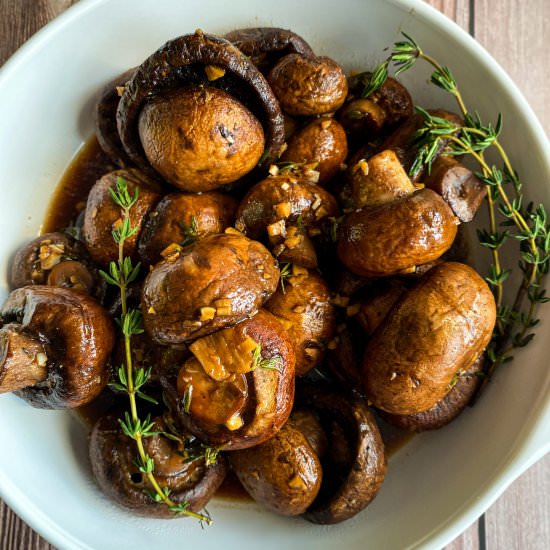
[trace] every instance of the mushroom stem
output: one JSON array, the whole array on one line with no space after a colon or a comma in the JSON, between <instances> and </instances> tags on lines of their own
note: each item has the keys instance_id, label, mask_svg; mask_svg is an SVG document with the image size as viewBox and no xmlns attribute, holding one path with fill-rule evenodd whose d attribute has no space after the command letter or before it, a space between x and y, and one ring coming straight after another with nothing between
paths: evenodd
<instances>
[{"instance_id":1,"label":"mushroom stem","mask_svg":"<svg viewBox=\"0 0 550 550\"><path fill-rule=\"evenodd\" d=\"M47 375L47 356L41 343L30 335L24 333L21 326L15 323L11 323L0 328L0 393L6 393L16 391L35 384L46 379Z\"/></svg>"}]
</instances>

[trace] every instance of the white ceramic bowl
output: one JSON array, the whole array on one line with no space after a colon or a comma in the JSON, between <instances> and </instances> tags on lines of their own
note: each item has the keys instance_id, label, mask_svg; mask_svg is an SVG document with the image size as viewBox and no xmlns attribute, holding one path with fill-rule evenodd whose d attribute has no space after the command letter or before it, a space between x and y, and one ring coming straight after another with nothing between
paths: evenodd
<instances>
[{"instance_id":1,"label":"white ceramic bowl","mask_svg":"<svg viewBox=\"0 0 550 550\"><path fill-rule=\"evenodd\" d=\"M549 450L550 442L550 371L547 367L550 342L543 334L548 330L550 306L541 312L542 321L536 339L510 366L502 367L479 403L444 430L419 436L390 459L388 476L376 501L354 520L332 527L319 527L298 519L283 519L262 511L256 505L216 501L209 506L216 524L204 531L192 520L161 521L134 518L105 499L94 485L87 460L86 433L69 413L37 411L11 395L0 396L0 494L15 511L57 547L82 549L159 548L166 550L185 547L237 549L324 548L440 548L473 522L523 470ZM270 25L291 28L308 39L316 51L333 57L349 68L369 68L383 57L382 49L398 39L401 28L415 37L424 48L452 67L468 104L478 109L483 117L494 120L498 110L504 114L504 141L524 181L529 198L550 204L550 149L542 129L516 87L494 61L476 42L443 16L421 2L409 0L253 1L225 2L221 0L83 0L36 35L5 65L0 75L0 181L2 186L0 264L2 298L6 293L5 275L9 257L20 243L38 233L52 190L73 155L91 132L90 101L99 86L128 67L136 65L167 40L198 28L220 34L236 27ZM446 94L426 84L427 68L410 72L403 79L420 105L454 107Z\"/></svg>"}]
</instances>

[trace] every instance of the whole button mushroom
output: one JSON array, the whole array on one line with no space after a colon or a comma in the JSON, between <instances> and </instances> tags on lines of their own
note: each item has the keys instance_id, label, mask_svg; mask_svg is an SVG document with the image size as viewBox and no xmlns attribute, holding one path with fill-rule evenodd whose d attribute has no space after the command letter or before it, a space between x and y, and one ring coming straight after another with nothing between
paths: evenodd
<instances>
[{"instance_id":1,"label":"whole button mushroom","mask_svg":"<svg viewBox=\"0 0 550 550\"><path fill-rule=\"evenodd\" d=\"M300 36L289 30L271 27L259 27L253 28L236 29L228 33L223 37L231 42L257 66L264 74L268 73L274 64L282 57L288 54L293 53L309 56L314 56L314 52L306 41Z\"/></svg>"},{"instance_id":2,"label":"whole button mushroom","mask_svg":"<svg viewBox=\"0 0 550 550\"><path fill-rule=\"evenodd\" d=\"M63 287L89 294L100 300L105 295L105 284L99 275L97 269L92 263L83 244L67 234L58 232L42 234L17 250L12 262L9 277L9 285L11 289L32 285L47 285Z\"/></svg>"},{"instance_id":3,"label":"whole button mushroom","mask_svg":"<svg viewBox=\"0 0 550 550\"><path fill-rule=\"evenodd\" d=\"M447 262L434 267L423 276L416 285L402 295L373 335L366 348L363 363L363 378L366 395L376 407L392 414L408 415L428 411L449 392L454 376L467 369L489 344L496 319L496 308L493 296L486 282L469 266L454 262Z\"/></svg>"},{"instance_id":4,"label":"whole button mushroom","mask_svg":"<svg viewBox=\"0 0 550 550\"><path fill-rule=\"evenodd\" d=\"M94 115L95 133L99 144L102 150L120 167L129 166L131 162L122 145L118 132L116 120L116 113L120 99L120 93L135 71L135 68L131 68L115 78L105 85L100 91L98 95L94 110Z\"/></svg>"},{"instance_id":5,"label":"whole button mushroom","mask_svg":"<svg viewBox=\"0 0 550 550\"><path fill-rule=\"evenodd\" d=\"M362 511L375 497L380 489L384 479L387 467L383 441L376 422L365 401L359 397L336 392L323 385L308 385L301 389L298 398L300 404L313 410L319 419L327 436L329 446L321 461L323 472L323 481L317 497L303 516L313 523L324 524L334 524L347 520Z\"/></svg>"},{"instance_id":6,"label":"whole button mushroom","mask_svg":"<svg viewBox=\"0 0 550 550\"><path fill-rule=\"evenodd\" d=\"M386 276L413 269L419 265L428 263L440 257L451 247L457 232L458 220L444 200L430 189L423 189L403 198L371 208L364 208L346 215L340 229L337 251L340 259L345 266L357 275L364 276Z\"/></svg>"},{"instance_id":7,"label":"whole button mushroom","mask_svg":"<svg viewBox=\"0 0 550 550\"><path fill-rule=\"evenodd\" d=\"M108 377L106 364L114 344L114 328L110 317L93 299L84 294L57 287L36 285L17 289L10 294L2 309L1 314L4 325L0 330L0 392L16 391L17 395L37 408L57 409L78 407L92 401L106 385Z\"/></svg>"},{"instance_id":8,"label":"whole button mushroom","mask_svg":"<svg viewBox=\"0 0 550 550\"><path fill-rule=\"evenodd\" d=\"M330 58L305 56L293 53L284 57L273 67L268 76L268 80L285 113L298 116L311 116L330 113L341 107L345 100L348 90L346 76L341 66Z\"/></svg>"},{"instance_id":9,"label":"whole button mushroom","mask_svg":"<svg viewBox=\"0 0 550 550\"><path fill-rule=\"evenodd\" d=\"M169 254L170 250L163 252L174 243L180 246L188 245L210 234L221 233L233 224L237 207L237 202L233 197L216 192L208 192L200 194L171 193L165 196L150 213L142 231L139 241L138 249L141 260L147 264L153 264L162 259L161 253Z\"/></svg>"},{"instance_id":10,"label":"whole button mushroom","mask_svg":"<svg viewBox=\"0 0 550 550\"><path fill-rule=\"evenodd\" d=\"M258 163L264 151L264 133L260 123L248 108L225 92L212 87L202 87L191 89L177 89L157 95L145 104L139 115L138 129L141 143L146 157L151 165L164 179L180 189L193 192L207 191L234 182L252 170Z\"/></svg>"},{"instance_id":11,"label":"whole button mushroom","mask_svg":"<svg viewBox=\"0 0 550 550\"><path fill-rule=\"evenodd\" d=\"M273 315L261 309L257 315L231 328L222 330L195 341L190 347L193 356L184 363L179 372L176 380L169 376L161 377L166 404L185 429L207 444L230 451L252 447L272 437L284 424L290 415L294 397L295 356L286 331Z\"/></svg>"},{"instance_id":12,"label":"whole button mushroom","mask_svg":"<svg viewBox=\"0 0 550 550\"><path fill-rule=\"evenodd\" d=\"M136 169L124 169L107 173L95 183L89 193L86 206L82 231L82 236L88 251L93 260L102 266L106 266L112 261L116 261L119 256L119 248L113 237L113 231L122 228L123 220L123 213L121 207L114 202L112 194L123 181L127 186L128 192L131 197L138 193L137 200L130 210L130 226L136 230L124 242L123 256L137 258L137 248L139 236L147 215L154 207L161 198L159 186Z\"/></svg>"},{"instance_id":13,"label":"whole button mushroom","mask_svg":"<svg viewBox=\"0 0 550 550\"><path fill-rule=\"evenodd\" d=\"M294 426L293 422L289 420L277 434L265 442L255 447L227 453L232 468L241 483L253 499L269 510L284 516L295 516L304 513L318 494L322 478L322 468L318 457L302 432Z\"/></svg>"},{"instance_id":14,"label":"whole button mushroom","mask_svg":"<svg viewBox=\"0 0 550 550\"><path fill-rule=\"evenodd\" d=\"M327 219L338 215L338 209L335 198L322 187L308 181L303 174L285 173L268 177L252 187L242 200L237 213L235 227L251 238L261 240L268 238L272 252L282 262L291 262L309 268L317 268L317 258L312 240L316 236L321 234L321 226Z\"/></svg>"},{"instance_id":15,"label":"whole button mushroom","mask_svg":"<svg viewBox=\"0 0 550 550\"><path fill-rule=\"evenodd\" d=\"M284 288L279 287L275 293L265 305L265 309L274 314L287 330L294 347L296 358L296 375L300 377L322 363L325 353L326 343L332 340L335 328L335 310L327 283L317 273L304 269L299 271L299 275L294 275L287 279Z\"/></svg>"},{"instance_id":16,"label":"whole button mushroom","mask_svg":"<svg viewBox=\"0 0 550 550\"><path fill-rule=\"evenodd\" d=\"M173 512L163 503L155 502L147 492L155 492L147 478L136 465L136 442L123 433L118 419L113 416L104 416L94 425L90 438L89 454L94 476L102 491L122 506L130 510L135 514L146 517L181 518L182 516ZM188 461L187 450L184 445L186 439L182 436L168 438L164 434L169 431L162 417L155 417L153 423L154 435L143 439L145 451L155 462L154 476L161 488L169 490L169 498L176 504L187 504L187 511L198 513L203 509L224 480L227 470L226 461L223 456L218 455L215 463L206 465L204 457Z\"/></svg>"},{"instance_id":17,"label":"whole button mushroom","mask_svg":"<svg viewBox=\"0 0 550 550\"><path fill-rule=\"evenodd\" d=\"M227 40L198 31L193 34L185 35L168 42L140 65L126 86L118 106L117 121L120 138L127 154L135 164L146 171L157 170L173 184L182 189L195 192L210 190L236 180L249 172L261 161L269 164L280 156L284 141L283 117L278 102L263 75L245 55Z\"/></svg>"},{"instance_id":18,"label":"whole button mushroom","mask_svg":"<svg viewBox=\"0 0 550 550\"><path fill-rule=\"evenodd\" d=\"M342 127L335 119L322 117L313 121L296 131L288 141L288 146L281 158L281 162L310 163L316 163L315 170L319 172L318 185L324 185L338 173L348 154L347 137Z\"/></svg>"},{"instance_id":19,"label":"whole button mushroom","mask_svg":"<svg viewBox=\"0 0 550 550\"><path fill-rule=\"evenodd\" d=\"M156 342L165 345L181 344L225 327L231 326L255 314L276 289L279 281L279 272L275 260L263 245L233 230L233 233L210 235L160 262L150 271L143 285L141 305L146 329Z\"/></svg>"},{"instance_id":20,"label":"whole button mushroom","mask_svg":"<svg viewBox=\"0 0 550 550\"><path fill-rule=\"evenodd\" d=\"M470 367L457 373L449 385L450 390L444 397L428 410L414 414L404 415L387 413L383 411L379 411L380 416L387 422L402 429L417 432L438 429L448 424L463 412L474 395L479 385L484 363L484 354L481 354Z\"/></svg>"}]
</instances>

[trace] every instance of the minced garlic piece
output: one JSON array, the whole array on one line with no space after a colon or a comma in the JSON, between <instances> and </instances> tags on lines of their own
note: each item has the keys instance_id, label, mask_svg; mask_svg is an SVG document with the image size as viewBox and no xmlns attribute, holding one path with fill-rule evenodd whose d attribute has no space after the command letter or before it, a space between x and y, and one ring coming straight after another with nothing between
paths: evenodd
<instances>
[{"instance_id":1,"label":"minced garlic piece","mask_svg":"<svg viewBox=\"0 0 550 550\"><path fill-rule=\"evenodd\" d=\"M224 68L213 65L206 65L204 69L207 77L209 81L214 81L218 79L223 77L225 74L225 70Z\"/></svg>"}]
</instances>

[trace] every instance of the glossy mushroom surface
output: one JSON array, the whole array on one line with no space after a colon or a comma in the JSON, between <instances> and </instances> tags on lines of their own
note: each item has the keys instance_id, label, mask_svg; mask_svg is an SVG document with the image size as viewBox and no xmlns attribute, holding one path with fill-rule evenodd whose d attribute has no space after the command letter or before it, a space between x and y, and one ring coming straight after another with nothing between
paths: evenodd
<instances>
[{"instance_id":1,"label":"glossy mushroom surface","mask_svg":"<svg viewBox=\"0 0 550 550\"><path fill-rule=\"evenodd\" d=\"M0 340L4 349L1 354L3 358L2 370L25 372L29 369L36 369L36 363L43 367L44 378L36 380L36 384L28 386L10 387L6 391L18 390L16 394L37 408L57 409L78 407L93 400L105 386L108 380L107 361L114 344L114 327L110 318L97 302L85 294L62 288L36 285L17 289L12 292L2 307L1 316L5 326ZM17 336L22 333L30 341L21 347L32 351L31 361L22 353L14 354L12 347L17 344ZM6 378L0 373L0 382ZM29 379L20 375L21 380ZM16 325L21 328L14 331Z\"/></svg>"}]
</instances>

